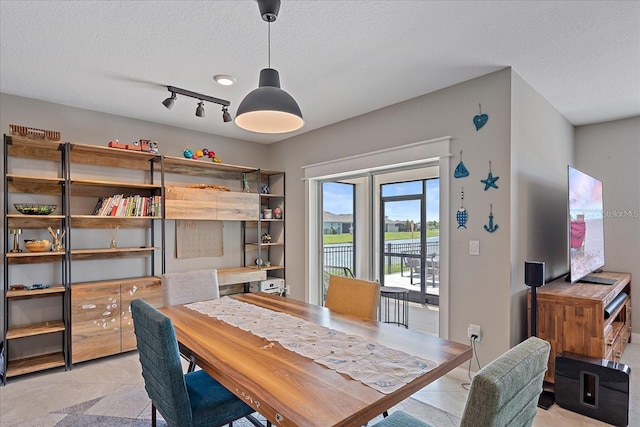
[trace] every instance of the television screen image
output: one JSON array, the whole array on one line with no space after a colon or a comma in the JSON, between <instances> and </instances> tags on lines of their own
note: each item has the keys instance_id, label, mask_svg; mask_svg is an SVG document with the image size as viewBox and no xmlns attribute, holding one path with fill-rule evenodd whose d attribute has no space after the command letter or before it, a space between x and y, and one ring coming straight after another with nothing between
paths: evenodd
<instances>
[{"instance_id":1,"label":"television screen image","mask_svg":"<svg viewBox=\"0 0 640 427\"><path fill-rule=\"evenodd\" d=\"M604 248L604 226L603 190L601 181L569 166L568 171L569 214L570 218L569 225L570 279L572 283L603 267L605 263Z\"/></svg>"}]
</instances>

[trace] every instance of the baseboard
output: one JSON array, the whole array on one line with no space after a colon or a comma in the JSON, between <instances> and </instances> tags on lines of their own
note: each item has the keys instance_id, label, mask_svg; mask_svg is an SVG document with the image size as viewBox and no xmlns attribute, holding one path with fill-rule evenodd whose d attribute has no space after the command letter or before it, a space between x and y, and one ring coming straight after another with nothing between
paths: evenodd
<instances>
[{"instance_id":1,"label":"baseboard","mask_svg":"<svg viewBox=\"0 0 640 427\"><path fill-rule=\"evenodd\" d=\"M640 343L640 333L632 333L631 336L631 342L634 343Z\"/></svg>"}]
</instances>

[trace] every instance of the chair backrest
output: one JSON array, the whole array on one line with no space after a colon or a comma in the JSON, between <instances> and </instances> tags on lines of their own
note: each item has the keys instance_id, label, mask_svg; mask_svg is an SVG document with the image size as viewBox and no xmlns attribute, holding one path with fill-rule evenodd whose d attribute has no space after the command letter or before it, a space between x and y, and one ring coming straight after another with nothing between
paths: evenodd
<instances>
[{"instance_id":1,"label":"chair backrest","mask_svg":"<svg viewBox=\"0 0 640 427\"><path fill-rule=\"evenodd\" d=\"M194 302L220 298L217 274L217 269L206 269L183 272L167 273L161 276L163 299L163 305L173 305L186 304Z\"/></svg>"},{"instance_id":2,"label":"chair backrest","mask_svg":"<svg viewBox=\"0 0 640 427\"><path fill-rule=\"evenodd\" d=\"M461 427L481 426L485 427L510 426L531 426L536 410L538 399L542 391L543 380L547 365L550 349L550 343L535 337L531 337L503 354L478 372L473 378L469 394L461 421Z\"/></svg>"},{"instance_id":3,"label":"chair backrest","mask_svg":"<svg viewBox=\"0 0 640 427\"><path fill-rule=\"evenodd\" d=\"M182 368L177 341L174 328L170 319L142 299L136 299L131 302L131 308L140 362L142 366L142 373L145 383L145 388L151 400L166 421L168 425L173 427L192 426L193 422L191 407Z\"/></svg>"},{"instance_id":4,"label":"chair backrest","mask_svg":"<svg viewBox=\"0 0 640 427\"><path fill-rule=\"evenodd\" d=\"M367 319L376 320L380 295L380 284L375 282L340 276L330 276L325 303L325 307L337 313L351 315Z\"/></svg>"}]
</instances>

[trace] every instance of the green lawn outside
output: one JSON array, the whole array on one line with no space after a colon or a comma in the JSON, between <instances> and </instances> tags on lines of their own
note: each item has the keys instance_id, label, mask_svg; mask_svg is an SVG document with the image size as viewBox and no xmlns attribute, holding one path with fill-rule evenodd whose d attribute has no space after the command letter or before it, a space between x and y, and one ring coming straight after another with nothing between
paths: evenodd
<instances>
[{"instance_id":1,"label":"green lawn outside","mask_svg":"<svg viewBox=\"0 0 640 427\"><path fill-rule=\"evenodd\" d=\"M323 235L323 244L328 245L328 244L353 243L353 236L347 232L342 234L327 234ZM412 232L386 232L385 235L385 241L397 240L410 239L412 238ZM427 237L432 237L439 236L439 229L432 229L427 231ZM413 236L414 240L419 238L420 234L414 231Z\"/></svg>"}]
</instances>

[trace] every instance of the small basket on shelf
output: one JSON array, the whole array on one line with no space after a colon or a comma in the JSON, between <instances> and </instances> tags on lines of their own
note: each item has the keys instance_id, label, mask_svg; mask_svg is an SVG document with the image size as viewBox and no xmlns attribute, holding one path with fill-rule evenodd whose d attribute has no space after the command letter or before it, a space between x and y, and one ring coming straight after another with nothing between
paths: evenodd
<instances>
[{"instance_id":1,"label":"small basket on shelf","mask_svg":"<svg viewBox=\"0 0 640 427\"><path fill-rule=\"evenodd\" d=\"M51 242L48 240L24 240L24 247L31 252L45 252L50 250L51 246Z\"/></svg>"},{"instance_id":2,"label":"small basket on shelf","mask_svg":"<svg viewBox=\"0 0 640 427\"><path fill-rule=\"evenodd\" d=\"M14 206L18 212L27 215L48 215L52 213L57 209L57 205L53 204L39 204L23 203L21 204L14 204Z\"/></svg>"}]
</instances>

